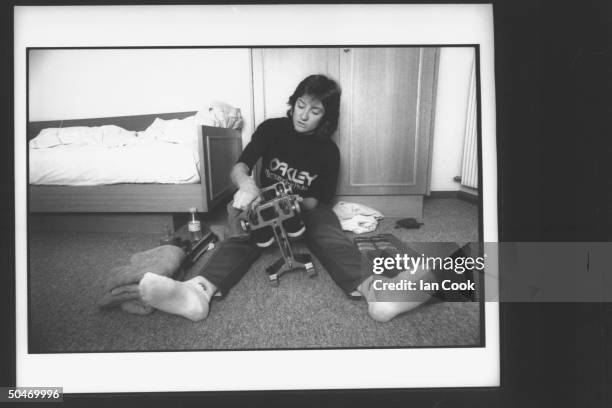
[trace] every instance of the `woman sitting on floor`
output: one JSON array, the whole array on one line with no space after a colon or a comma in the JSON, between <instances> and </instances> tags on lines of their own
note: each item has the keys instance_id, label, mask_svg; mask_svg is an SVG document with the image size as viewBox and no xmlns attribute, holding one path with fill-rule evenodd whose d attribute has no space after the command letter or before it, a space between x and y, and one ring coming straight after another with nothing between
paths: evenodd
<instances>
[{"instance_id":1,"label":"woman sitting on floor","mask_svg":"<svg viewBox=\"0 0 612 408\"><path fill-rule=\"evenodd\" d=\"M338 124L341 91L336 82L322 75L312 75L301 81L289 99L287 117L266 120L259 125L231 173L232 180L238 189L234 196L233 206L244 210L258 197L259 191L250 174L258 159L262 157L261 185L265 187L284 180L302 199L301 206L305 228L305 241L311 252L317 257L333 279L350 296L362 295L368 303L368 313L375 320L385 322L423 303L427 299L418 299L406 291L393 301L382 301L372 286L375 277L380 280L381 275L373 275L371 269L363 268L361 254L341 229L340 223L330 206L336 187L340 161L339 149L331 138ZM147 273L139 284L140 295L145 303L157 309L196 321L208 316L210 300L215 292L226 293L248 270L261 254L262 250L253 239L243 240L230 237L223 242L197 277L184 282L179 282L163 276ZM417 275L401 272L393 278L385 278L390 282L421 279L426 270Z\"/></svg>"}]
</instances>

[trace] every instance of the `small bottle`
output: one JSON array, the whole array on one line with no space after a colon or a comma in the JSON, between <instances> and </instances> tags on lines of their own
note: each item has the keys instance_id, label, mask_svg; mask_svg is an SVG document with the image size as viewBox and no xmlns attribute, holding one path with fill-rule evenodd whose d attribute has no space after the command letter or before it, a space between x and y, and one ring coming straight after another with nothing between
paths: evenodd
<instances>
[{"instance_id":1,"label":"small bottle","mask_svg":"<svg viewBox=\"0 0 612 408\"><path fill-rule=\"evenodd\" d=\"M191 243L195 243L201 240L203 236L202 232L201 223L197 216L197 208L190 208L191 219L188 223L188 229Z\"/></svg>"}]
</instances>

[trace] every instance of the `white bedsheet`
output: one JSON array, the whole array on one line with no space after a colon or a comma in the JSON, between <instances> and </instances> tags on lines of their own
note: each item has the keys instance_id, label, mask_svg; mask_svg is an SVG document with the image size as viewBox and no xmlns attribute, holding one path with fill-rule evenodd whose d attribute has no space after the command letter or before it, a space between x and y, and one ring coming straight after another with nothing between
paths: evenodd
<instances>
[{"instance_id":1,"label":"white bedsheet","mask_svg":"<svg viewBox=\"0 0 612 408\"><path fill-rule=\"evenodd\" d=\"M171 143L150 139L111 148L100 145L59 145L48 148L29 149L29 184L50 185L65 185L86 186L125 183L157 183L176 184L199 183L200 179L198 169L200 165L197 152L193 145Z\"/></svg>"}]
</instances>

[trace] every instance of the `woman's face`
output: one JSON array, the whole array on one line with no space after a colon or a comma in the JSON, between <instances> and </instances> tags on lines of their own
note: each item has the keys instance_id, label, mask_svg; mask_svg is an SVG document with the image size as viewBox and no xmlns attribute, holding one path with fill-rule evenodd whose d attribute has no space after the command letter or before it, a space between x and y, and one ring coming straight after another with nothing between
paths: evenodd
<instances>
[{"instance_id":1,"label":"woman's face","mask_svg":"<svg viewBox=\"0 0 612 408\"><path fill-rule=\"evenodd\" d=\"M319 99L307 95L303 95L297 99L294 107L292 116L294 129L300 133L309 133L314 131L318 126L325 114L325 108Z\"/></svg>"}]
</instances>

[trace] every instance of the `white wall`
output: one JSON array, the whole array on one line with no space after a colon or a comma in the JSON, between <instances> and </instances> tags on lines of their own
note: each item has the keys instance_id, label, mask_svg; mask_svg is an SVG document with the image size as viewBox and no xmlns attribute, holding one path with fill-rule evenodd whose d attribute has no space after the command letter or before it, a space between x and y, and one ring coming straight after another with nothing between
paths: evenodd
<instances>
[{"instance_id":1,"label":"white wall","mask_svg":"<svg viewBox=\"0 0 612 408\"><path fill-rule=\"evenodd\" d=\"M253 130L250 70L250 53L247 49L74 49L70 50L31 50L29 57L29 120L34 121L104 117L199 110L212 100L221 100L240 108L244 120L243 139L249 139Z\"/></svg>"},{"instance_id":2,"label":"white wall","mask_svg":"<svg viewBox=\"0 0 612 408\"><path fill-rule=\"evenodd\" d=\"M463 152L463 146L467 108L469 84L474 54L473 47L459 48L441 48L439 67L437 90L431 179L431 191L457 191L461 189L460 183L453 181L453 177L461 174L461 160Z\"/></svg>"}]
</instances>

